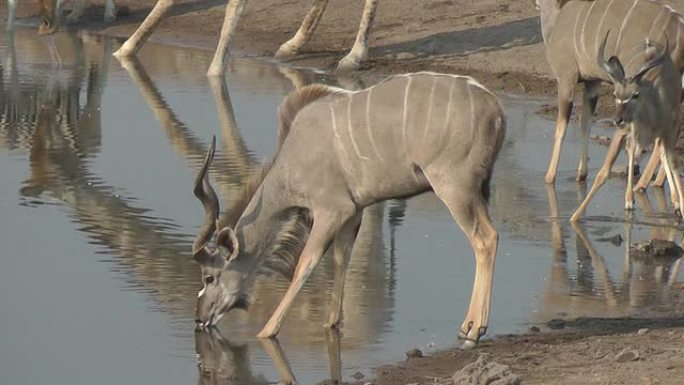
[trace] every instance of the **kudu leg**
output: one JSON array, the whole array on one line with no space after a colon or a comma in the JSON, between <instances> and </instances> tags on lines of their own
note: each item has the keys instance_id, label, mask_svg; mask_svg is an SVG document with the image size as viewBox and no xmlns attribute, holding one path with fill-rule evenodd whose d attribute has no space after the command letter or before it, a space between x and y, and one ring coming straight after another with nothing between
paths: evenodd
<instances>
[{"instance_id":1,"label":"kudu leg","mask_svg":"<svg viewBox=\"0 0 684 385\"><path fill-rule=\"evenodd\" d=\"M315 0L311 8L304 18L304 20L295 34L291 39L281 45L275 55L276 58L280 59L284 59L292 57L298 54L299 50L309 41L318 25L327 5L329 0Z\"/></svg>"},{"instance_id":2,"label":"kudu leg","mask_svg":"<svg viewBox=\"0 0 684 385\"><path fill-rule=\"evenodd\" d=\"M660 145L660 140L656 138L651 155L648 162L641 175L637 183L634 188L637 191L645 191L652 179L656 169L659 164L660 160L660 155L662 148Z\"/></svg>"},{"instance_id":3,"label":"kudu leg","mask_svg":"<svg viewBox=\"0 0 684 385\"><path fill-rule=\"evenodd\" d=\"M556 175L559 161L562 142L564 138L569 120L572 112L574 88L576 82L558 81L558 87L557 104L558 108L553 147L550 161L545 179L546 183L550 184L555 182Z\"/></svg>"},{"instance_id":4,"label":"kudu leg","mask_svg":"<svg viewBox=\"0 0 684 385\"><path fill-rule=\"evenodd\" d=\"M139 50L144 44L157 26L168 12L175 0L158 0L153 9L138 28L124 43L114 54L115 57L120 57L135 56Z\"/></svg>"},{"instance_id":5,"label":"kudu leg","mask_svg":"<svg viewBox=\"0 0 684 385\"><path fill-rule=\"evenodd\" d=\"M471 183L455 184L451 181L440 178L440 172L433 173L425 169L425 174L435 193L449 209L453 217L468 239L475 254L476 264L475 277L469 306L460 331L460 338L465 339L462 348L471 348L475 346L480 337L486 333L489 317L494 268L498 243L498 234L490 220L486 202L480 190L481 182Z\"/></svg>"},{"instance_id":6,"label":"kudu leg","mask_svg":"<svg viewBox=\"0 0 684 385\"><path fill-rule=\"evenodd\" d=\"M625 210L632 210L634 206L634 195L633 187L634 171L634 167L635 151L637 146L635 142L634 132L632 129L632 135L628 139L626 145L627 153L628 157L627 172L627 184L625 192Z\"/></svg>"},{"instance_id":7,"label":"kudu leg","mask_svg":"<svg viewBox=\"0 0 684 385\"><path fill-rule=\"evenodd\" d=\"M231 44L238 22L247 3L247 0L230 0L226 7L224 19L220 34L218 45L209 68L207 72L207 76L223 76L228 59Z\"/></svg>"},{"instance_id":8,"label":"kudu leg","mask_svg":"<svg viewBox=\"0 0 684 385\"><path fill-rule=\"evenodd\" d=\"M617 129L612 139L603 165L597 174L596 178L593 183L591 188L587 195L570 219L571 222L575 222L579 220L586 210L587 207L591 200L598 190L605 182L609 176L613 165L618 155L623 140L627 133L625 130Z\"/></svg>"},{"instance_id":9,"label":"kudu leg","mask_svg":"<svg viewBox=\"0 0 684 385\"><path fill-rule=\"evenodd\" d=\"M340 322L342 310L344 284L347 270L352 251L358 232L361 220L362 214L360 213L346 223L335 237L333 244L333 253L335 270L333 287L328 319L324 326L327 328L336 328Z\"/></svg>"},{"instance_id":10,"label":"kudu leg","mask_svg":"<svg viewBox=\"0 0 684 385\"><path fill-rule=\"evenodd\" d=\"M294 274L293 280L283 298L267 323L257 336L260 338L270 338L275 336L280 330L282 323L290 308L296 296L301 289L308 278L320 261L323 255L335 236L345 223L356 214L353 210L346 210L352 212L345 216L340 215L343 209L338 212L314 213L314 219L312 229L306 244L302 252Z\"/></svg>"},{"instance_id":11,"label":"kudu leg","mask_svg":"<svg viewBox=\"0 0 684 385\"><path fill-rule=\"evenodd\" d=\"M683 217L682 209L684 206L684 198L681 181L679 173L679 168L675 158L674 150L670 150L665 148L663 152L663 156L662 163L667 166L665 170L672 190L676 190L677 203L675 206L675 210L679 218Z\"/></svg>"},{"instance_id":12,"label":"kudu leg","mask_svg":"<svg viewBox=\"0 0 684 385\"><path fill-rule=\"evenodd\" d=\"M654 187L663 188L667 177L665 169L665 167L661 165L661 167L655 179L652 183Z\"/></svg>"},{"instance_id":13,"label":"kudu leg","mask_svg":"<svg viewBox=\"0 0 684 385\"><path fill-rule=\"evenodd\" d=\"M343 72L357 70L362 62L366 60L368 56L368 39L375 16L378 0L366 0L359 28L355 42L351 50L339 63L337 69L338 72Z\"/></svg>"},{"instance_id":14,"label":"kudu leg","mask_svg":"<svg viewBox=\"0 0 684 385\"><path fill-rule=\"evenodd\" d=\"M598 99L599 82L586 82L585 85L582 108L580 114L580 157L576 180L578 182L586 181L588 164L588 147L591 122L596 106Z\"/></svg>"}]
</instances>

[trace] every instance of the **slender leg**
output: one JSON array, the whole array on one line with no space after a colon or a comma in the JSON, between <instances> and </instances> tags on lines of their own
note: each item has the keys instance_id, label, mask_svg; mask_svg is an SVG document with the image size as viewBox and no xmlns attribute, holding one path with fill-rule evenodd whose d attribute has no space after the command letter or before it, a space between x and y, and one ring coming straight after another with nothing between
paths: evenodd
<instances>
[{"instance_id":1,"label":"slender leg","mask_svg":"<svg viewBox=\"0 0 684 385\"><path fill-rule=\"evenodd\" d=\"M341 72L357 70L362 62L366 60L368 56L368 39L374 19L377 6L378 0L366 0L359 28L355 42L350 52L338 63L337 71Z\"/></svg>"},{"instance_id":2,"label":"slender leg","mask_svg":"<svg viewBox=\"0 0 684 385\"><path fill-rule=\"evenodd\" d=\"M6 28L9 31L13 30L14 26L15 19L16 1L18 0L9 0L7 1L8 11L8 18Z\"/></svg>"},{"instance_id":3,"label":"slender leg","mask_svg":"<svg viewBox=\"0 0 684 385\"><path fill-rule=\"evenodd\" d=\"M279 331L283 321L289 310L296 296L320 260L335 236L342 227L345 222L356 214L355 213L342 217L340 213L315 213L313 226L308 240L302 252L292 281L286 293L271 317L257 337L262 338L270 338L275 336Z\"/></svg>"},{"instance_id":4,"label":"slender leg","mask_svg":"<svg viewBox=\"0 0 684 385\"><path fill-rule=\"evenodd\" d=\"M569 220L572 222L577 222L586 210L587 207L591 200L598 190L605 182L609 175L613 165L618 155L623 140L627 133L625 130L617 129L611 141L603 166L599 171L589 192L578 208Z\"/></svg>"},{"instance_id":5,"label":"slender leg","mask_svg":"<svg viewBox=\"0 0 684 385\"><path fill-rule=\"evenodd\" d=\"M580 144L581 148L580 157L576 181L581 182L585 181L587 176L588 158L588 148L591 119L595 110L598 98L599 82L586 82L582 108L580 115Z\"/></svg>"},{"instance_id":6,"label":"slender leg","mask_svg":"<svg viewBox=\"0 0 684 385\"><path fill-rule=\"evenodd\" d=\"M67 23L72 24L77 23L84 12L85 4L85 0L75 0L76 4L74 8L71 13L67 16Z\"/></svg>"},{"instance_id":7,"label":"slender leg","mask_svg":"<svg viewBox=\"0 0 684 385\"><path fill-rule=\"evenodd\" d=\"M331 302L330 304L328 320L324 326L327 328L336 328L340 322L342 310L344 283L347 269L351 255L352 250L358 231L362 215L360 214L346 222L345 224L336 236L333 245L333 251L335 267L335 271Z\"/></svg>"},{"instance_id":8,"label":"slender leg","mask_svg":"<svg viewBox=\"0 0 684 385\"><path fill-rule=\"evenodd\" d=\"M146 41L173 4L175 0L158 0L153 9L138 28L124 43L114 54L114 56L119 57L134 56Z\"/></svg>"},{"instance_id":9,"label":"slender leg","mask_svg":"<svg viewBox=\"0 0 684 385\"><path fill-rule=\"evenodd\" d=\"M664 166L661 165L661 167L653 183L653 186L656 187L660 188L664 187L665 182L667 177L666 172Z\"/></svg>"},{"instance_id":10,"label":"slender leg","mask_svg":"<svg viewBox=\"0 0 684 385\"><path fill-rule=\"evenodd\" d=\"M105 11L104 16L104 20L106 23L110 23L116 20L117 15L114 0L106 0Z\"/></svg>"},{"instance_id":11,"label":"slender leg","mask_svg":"<svg viewBox=\"0 0 684 385\"><path fill-rule=\"evenodd\" d=\"M671 202L675 209L675 212L678 212L680 207L679 202L679 193L673 180L674 176L669 164L667 162L666 157L665 150L664 148L661 154L661 165L662 163L661 171L665 174L668 184L670 187L670 196Z\"/></svg>"},{"instance_id":12,"label":"slender leg","mask_svg":"<svg viewBox=\"0 0 684 385\"><path fill-rule=\"evenodd\" d=\"M219 42L210 66L207 72L207 76L223 76L228 59L231 42L239 20L247 3L247 0L231 0L227 3L224 20L220 34Z\"/></svg>"},{"instance_id":13,"label":"slender leg","mask_svg":"<svg viewBox=\"0 0 684 385\"><path fill-rule=\"evenodd\" d=\"M631 132L632 134L628 137L626 146L627 150L628 159L627 172L628 170L627 181L627 185L625 193L625 210L632 210L634 206L633 186L634 172L634 165L635 151L637 146L635 142L634 129L632 128Z\"/></svg>"},{"instance_id":14,"label":"slender leg","mask_svg":"<svg viewBox=\"0 0 684 385\"><path fill-rule=\"evenodd\" d=\"M651 155L648 162L637 183L634 188L637 191L644 191L652 179L656 169L659 164L660 158L660 154L662 150L660 143L660 139L656 139L653 148Z\"/></svg>"},{"instance_id":15,"label":"slender leg","mask_svg":"<svg viewBox=\"0 0 684 385\"><path fill-rule=\"evenodd\" d=\"M573 103L572 101L576 80L572 81L558 80L558 92L557 101L558 109L554 141L551 158L545 179L546 183L550 184L555 182L556 175L560 156L560 151L572 110Z\"/></svg>"},{"instance_id":16,"label":"slender leg","mask_svg":"<svg viewBox=\"0 0 684 385\"><path fill-rule=\"evenodd\" d=\"M310 40L324 12L329 0L315 0L311 8L307 14L298 30L292 38L281 45L275 55L276 58L283 59L292 57L298 54L299 50Z\"/></svg>"},{"instance_id":17,"label":"slender leg","mask_svg":"<svg viewBox=\"0 0 684 385\"><path fill-rule=\"evenodd\" d=\"M468 239L474 252L476 261L475 277L469 306L460 333L460 337L465 339L462 348L471 348L475 346L480 337L486 333L488 323L491 299L491 293L498 240L498 234L490 221L486 201L482 195L480 188L482 181L462 181L462 184L454 184L452 179L444 176L443 171L445 164L424 170L425 174L437 196L443 201L450 211L453 217Z\"/></svg>"},{"instance_id":18,"label":"slender leg","mask_svg":"<svg viewBox=\"0 0 684 385\"><path fill-rule=\"evenodd\" d=\"M667 148L665 148L664 154L666 163L667 165L666 171L671 182L671 188L676 189L677 199L678 204L675 207L676 212L681 219L682 215L682 209L684 206L684 196L680 177L678 164L675 160L675 156L674 151Z\"/></svg>"}]
</instances>

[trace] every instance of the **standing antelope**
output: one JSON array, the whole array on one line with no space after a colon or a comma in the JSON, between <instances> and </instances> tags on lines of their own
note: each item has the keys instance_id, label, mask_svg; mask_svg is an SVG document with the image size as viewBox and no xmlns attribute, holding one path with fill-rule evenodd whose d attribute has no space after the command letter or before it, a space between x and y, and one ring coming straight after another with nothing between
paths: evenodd
<instances>
[{"instance_id":1,"label":"standing antelope","mask_svg":"<svg viewBox=\"0 0 684 385\"><path fill-rule=\"evenodd\" d=\"M239 19L248 0L230 0L226 7L224 20L217 49L207 73L208 76L219 76L224 73L231 42ZM359 29L355 42L351 50L338 64L337 71L346 71L358 69L360 65L368 56L367 43L378 0L366 0ZM178 0L158 0L153 9L133 35L113 54L120 57L136 55L139 50L170 8ZM286 58L295 56L310 39L314 32L327 5L328 0L314 0L314 4L305 17L300 27L293 38L281 45L274 57L278 58Z\"/></svg>"},{"instance_id":2,"label":"standing antelope","mask_svg":"<svg viewBox=\"0 0 684 385\"><path fill-rule=\"evenodd\" d=\"M228 310L248 306L248 292L259 266L271 257L292 258L297 264L289 289L258 337L276 336L296 296L328 247L332 246L336 269L327 327L336 327L340 319L345 272L364 208L378 201L414 195L432 190L444 202L472 245L476 258L476 271L471 301L461 331L465 347L472 347L487 330L494 266L499 235L490 222L487 206L491 174L505 135L505 117L497 97L471 78L422 72L392 77L368 89L352 92L321 85L307 86L296 91L282 102L280 112L280 144L274 160L261 173L260 184L234 228L224 227L217 232L215 247L208 242L218 228L219 202L206 174L214 154L214 138L196 180L194 192L205 208L205 221L193 244L193 257L201 266L204 286L198 295L196 320L200 327L214 326Z\"/></svg>"},{"instance_id":3,"label":"standing antelope","mask_svg":"<svg viewBox=\"0 0 684 385\"><path fill-rule=\"evenodd\" d=\"M662 43L666 38L671 44L670 54L675 65L680 70L684 69L684 21L680 14L664 3L651 0L634 0L628 1L614 0L575 1L561 0L534 0L541 13L542 34L546 47L547 59L557 80L558 88L557 101L558 109L553 149L545 179L547 183L554 183L557 171L561 147L572 110L575 85L580 82L584 84L584 94L580 119L581 154L576 178L579 182L585 180L587 175L588 145L590 122L597 102L600 83L614 81L611 77L599 67L596 54L600 39L611 29L615 35L609 48L617 57L625 57L627 52L645 39ZM670 4L676 0L668 0Z\"/></svg>"},{"instance_id":4,"label":"standing antelope","mask_svg":"<svg viewBox=\"0 0 684 385\"><path fill-rule=\"evenodd\" d=\"M678 121L679 107L682 91L681 74L671 59L667 42L660 52L655 52L654 44L646 41L644 53L625 59L631 59L625 69L617 53L605 61L605 49L609 38L608 33L599 47L597 62L601 69L607 73L613 83L616 108L615 122L619 126L611 142L607 156L589 192L570 220L577 221L583 214L589 202L606 180L619 151L622 140L629 134L631 140L627 147L629 165L633 163L635 154L639 149L657 141L662 147L661 160L671 187L676 190L677 203L675 207L681 210L684 205L678 164L675 160L675 147L678 136ZM631 208L633 175L632 167L628 167L626 206ZM633 67L629 64L639 65L642 56L641 66L629 77L626 71ZM629 131L623 128L629 124Z\"/></svg>"}]
</instances>

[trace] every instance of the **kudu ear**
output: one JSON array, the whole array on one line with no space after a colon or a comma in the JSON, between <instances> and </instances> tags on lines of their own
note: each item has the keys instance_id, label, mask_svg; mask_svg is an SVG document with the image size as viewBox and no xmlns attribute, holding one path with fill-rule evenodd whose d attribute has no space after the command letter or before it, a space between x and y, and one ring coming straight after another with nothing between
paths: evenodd
<instances>
[{"instance_id":1,"label":"kudu ear","mask_svg":"<svg viewBox=\"0 0 684 385\"><path fill-rule=\"evenodd\" d=\"M613 82L617 82L622 83L625 79L625 72L623 67L620 61L616 56L611 56L606 62L605 57L605 50L606 44L611 30L608 30L605 37L602 42L599 48L597 56L597 61L599 66L608 73L611 78Z\"/></svg>"},{"instance_id":2,"label":"kudu ear","mask_svg":"<svg viewBox=\"0 0 684 385\"><path fill-rule=\"evenodd\" d=\"M216 242L217 246L221 255L227 261L231 261L238 257L239 251L239 243L234 231L229 227L224 227L219 231L217 235Z\"/></svg>"}]
</instances>

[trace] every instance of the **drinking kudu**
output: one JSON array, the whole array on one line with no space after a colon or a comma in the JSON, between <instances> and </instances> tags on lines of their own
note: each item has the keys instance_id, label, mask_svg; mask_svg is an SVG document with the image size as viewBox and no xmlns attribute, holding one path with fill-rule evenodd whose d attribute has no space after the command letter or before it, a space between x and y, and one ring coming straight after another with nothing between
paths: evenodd
<instances>
[{"instance_id":1,"label":"drinking kudu","mask_svg":"<svg viewBox=\"0 0 684 385\"><path fill-rule=\"evenodd\" d=\"M327 327L335 327L339 324L345 274L351 247L354 243L363 209L375 202L432 191L444 202L470 242L476 256L476 271L471 300L461 331L465 346L472 347L485 332L488 324L492 283L498 236L490 221L487 206L492 170L505 136L505 117L497 98L472 78L423 72L392 77L372 87L354 93L318 84L301 88L285 99L280 108L280 140L276 155L253 182L253 195L233 228L218 223L218 199L207 177L207 170L214 156L214 139L196 179L195 194L205 207L205 221L193 245L194 259L201 265L203 286L198 295L196 321L200 327L214 326L230 309L248 307L249 289L260 266L269 260L292 261L293 279L284 297L258 337L276 336L295 297L327 249L331 247L336 268ZM216 232L215 243L208 242Z\"/></svg>"}]
</instances>

